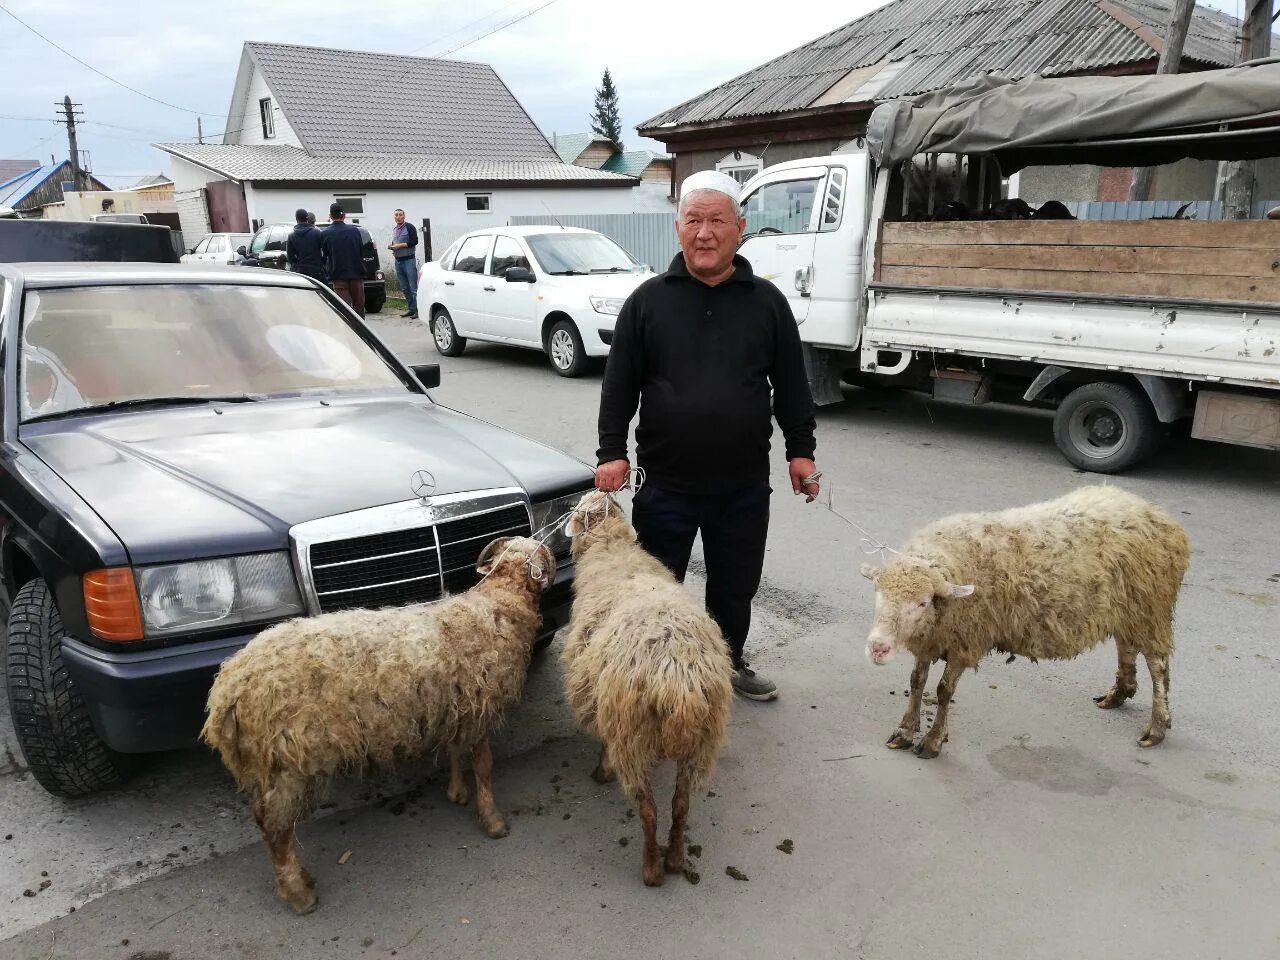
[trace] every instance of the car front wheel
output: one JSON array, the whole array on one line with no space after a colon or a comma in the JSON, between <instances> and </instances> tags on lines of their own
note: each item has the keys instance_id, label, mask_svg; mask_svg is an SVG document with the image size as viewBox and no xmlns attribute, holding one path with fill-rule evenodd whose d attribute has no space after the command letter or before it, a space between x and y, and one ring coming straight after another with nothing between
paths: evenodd
<instances>
[{"instance_id":1,"label":"car front wheel","mask_svg":"<svg viewBox=\"0 0 1280 960\"><path fill-rule=\"evenodd\" d=\"M68 673L62 657L62 640L66 634L57 608L45 580L35 578L17 592L9 617L5 653L5 673L11 716L18 743L34 778L50 793L70 797L86 795L118 784L132 767L131 758L111 750L96 735L86 707Z\"/></svg>"},{"instance_id":2,"label":"car front wheel","mask_svg":"<svg viewBox=\"0 0 1280 960\"><path fill-rule=\"evenodd\" d=\"M462 354L466 346L466 339L459 336L448 311L440 307L432 316L431 325L432 332L437 351L442 355L448 357L456 357Z\"/></svg>"},{"instance_id":3,"label":"car front wheel","mask_svg":"<svg viewBox=\"0 0 1280 960\"><path fill-rule=\"evenodd\" d=\"M548 336L547 352L553 368L559 375L570 378L582 375L586 370L589 362L584 350L581 338L575 324L568 320L560 320L552 328Z\"/></svg>"}]
</instances>

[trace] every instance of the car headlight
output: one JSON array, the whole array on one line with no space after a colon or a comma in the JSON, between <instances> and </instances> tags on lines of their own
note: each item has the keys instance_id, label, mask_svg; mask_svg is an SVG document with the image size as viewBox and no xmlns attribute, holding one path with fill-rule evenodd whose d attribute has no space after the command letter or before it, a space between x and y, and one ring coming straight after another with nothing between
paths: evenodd
<instances>
[{"instance_id":1,"label":"car headlight","mask_svg":"<svg viewBox=\"0 0 1280 960\"><path fill-rule=\"evenodd\" d=\"M304 612L288 555L278 552L137 568L138 590L145 631L148 636L161 636L192 629L201 629L275 620L299 615Z\"/></svg>"},{"instance_id":2,"label":"car headlight","mask_svg":"<svg viewBox=\"0 0 1280 960\"><path fill-rule=\"evenodd\" d=\"M570 540L564 533L564 527L568 514L588 491L586 489L552 500L543 501L532 504L534 531L559 560L568 557L570 552Z\"/></svg>"},{"instance_id":3,"label":"car headlight","mask_svg":"<svg viewBox=\"0 0 1280 960\"><path fill-rule=\"evenodd\" d=\"M618 315L625 301L625 298L601 297L593 296L589 299L594 310L599 313L616 316Z\"/></svg>"}]
</instances>

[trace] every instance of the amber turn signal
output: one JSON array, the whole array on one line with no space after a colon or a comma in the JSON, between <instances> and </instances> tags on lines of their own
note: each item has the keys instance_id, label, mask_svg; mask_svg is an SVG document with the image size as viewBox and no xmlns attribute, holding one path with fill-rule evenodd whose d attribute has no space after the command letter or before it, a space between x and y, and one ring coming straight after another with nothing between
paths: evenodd
<instances>
[{"instance_id":1,"label":"amber turn signal","mask_svg":"<svg viewBox=\"0 0 1280 960\"><path fill-rule=\"evenodd\" d=\"M94 635L103 640L121 642L143 640L143 629L141 613L132 569L127 567L94 570L83 576L83 595L88 624Z\"/></svg>"}]
</instances>

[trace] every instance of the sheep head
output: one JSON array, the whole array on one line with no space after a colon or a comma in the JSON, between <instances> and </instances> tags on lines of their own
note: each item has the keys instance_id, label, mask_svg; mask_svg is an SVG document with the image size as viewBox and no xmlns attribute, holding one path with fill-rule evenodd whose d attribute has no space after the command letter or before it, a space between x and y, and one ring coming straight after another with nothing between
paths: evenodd
<instances>
[{"instance_id":1,"label":"sheep head","mask_svg":"<svg viewBox=\"0 0 1280 960\"><path fill-rule=\"evenodd\" d=\"M861 574L876 585L874 618L866 647L867 656L873 664L884 665L892 659L897 647L915 637L924 635L933 628L938 616L938 603L971 596L975 589L973 585L958 586L947 581L937 569L900 559L881 569L863 563Z\"/></svg>"},{"instance_id":2,"label":"sheep head","mask_svg":"<svg viewBox=\"0 0 1280 960\"><path fill-rule=\"evenodd\" d=\"M505 537L493 540L485 547L477 561L476 571L482 577L500 577L529 585L536 592L546 587L555 579L556 563L552 550L535 539L524 537Z\"/></svg>"},{"instance_id":3,"label":"sheep head","mask_svg":"<svg viewBox=\"0 0 1280 960\"><path fill-rule=\"evenodd\" d=\"M583 496L565 523L565 533L572 539L572 555L576 558L591 545L603 539L612 539L621 536L631 541L636 540L636 533L621 508L606 492L592 491Z\"/></svg>"}]
</instances>

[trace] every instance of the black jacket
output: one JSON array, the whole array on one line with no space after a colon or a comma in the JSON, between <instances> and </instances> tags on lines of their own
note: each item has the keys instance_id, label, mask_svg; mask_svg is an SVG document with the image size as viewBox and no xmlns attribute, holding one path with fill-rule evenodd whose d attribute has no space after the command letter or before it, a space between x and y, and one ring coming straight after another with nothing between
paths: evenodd
<instances>
[{"instance_id":1,"label":"black jacket","mask_svg":"<svg viewBox=\"0 0 1280 960\"><path fill-rule=\"evenodd\" d=\"M308 223L297 224L286 240L286 260L292 270L314 278L322 282L326 281L326 277L321 248L322 233L315 225Z\"/></svg>"},{"instance_id":2,"label":"black jacket","mask_svg":"<svg viewBox=\"0 0 1280 960\"><path fill-rule=\"evenodd\" d=\"M357 227L344 221L331 222L321 233L321 249L328 281L364 280L363 243L360 231Z\"/></svg>"},{"instance_id":3,"label":"black jacket","mask_svg":"<svg viewBox=\"0 0 1280 960\"><path fill-rule=\"evenodd\" d=\"M785 297L773 284L754 275L747 260L735 255L733 277L713 288L690 276L681 253L676 255L667 272L643 283L625 302L617 320L602 387L599 420L599 463L626 458L628 428L638 404L637 463L646 470L647 480L662 488L691 493L710 492L748 481L768 478L772 412L784 434L786 458L813 458L815 419L797 326Z\"/></svg>"}]
</instances>

